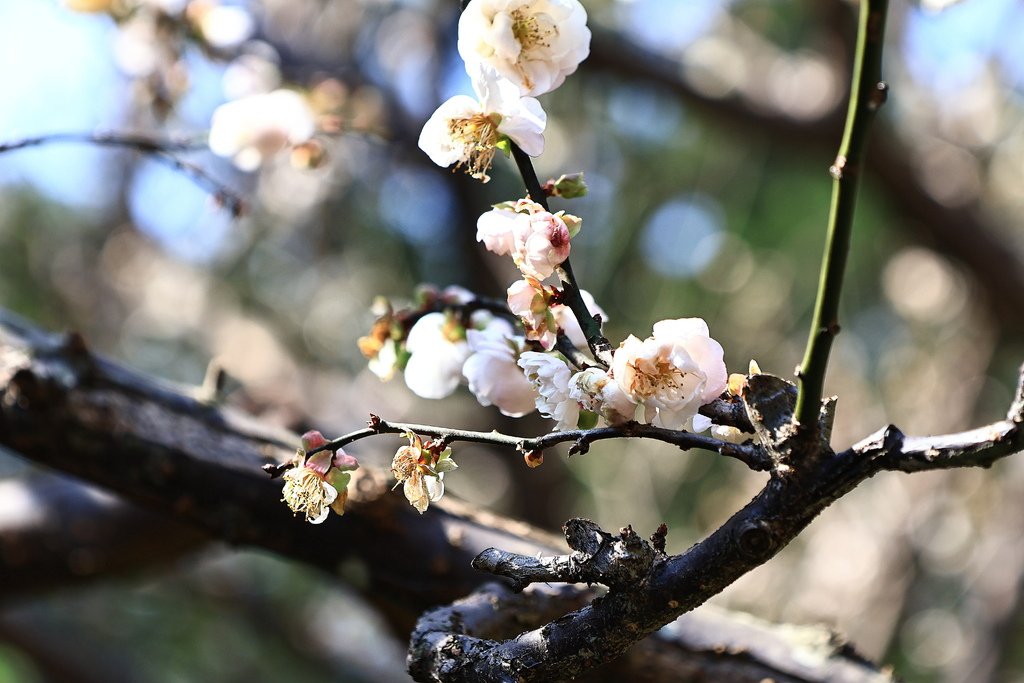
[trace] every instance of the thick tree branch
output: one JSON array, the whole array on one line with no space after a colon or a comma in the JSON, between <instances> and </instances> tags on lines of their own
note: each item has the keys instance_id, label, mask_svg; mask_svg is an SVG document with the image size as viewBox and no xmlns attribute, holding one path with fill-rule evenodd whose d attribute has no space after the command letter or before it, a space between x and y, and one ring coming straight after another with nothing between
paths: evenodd
<instances>
[{"instance_id":1,"label":"thick tree branch","mask_svg":"<svg viewBox=\"0 0 1024 683\"><path fill-rule=\"evenodd\" d=\"M604 531L591 521L582 519L573 519L566 523L564 530L567 542L574 553L553 557L527 556L491 548L486 550L474 559L473 568L512 579L514 590L521 590L531 583L548 582L601 584L623 588L634 585L646 578L653 565L655 550L630 527L623 528L616 537Z\"/></svg>"},{"instance_id":2,"label":"thick tree branch","mask_svg":"<svg viewBox=\"0 0 1024 683\"><path fill-rule=\"evenodd\" d=\"M892 683L894 678L857 655L838 635L812 627L774 626L751 618L738 625L730 613L707 606L700 611L698 620L682 619L636 645L615 665L597 670L609 680L628 680L634 683L660 683L665 680L726 681L733 683L764 683L767 679L779 683ZM525 628L536 627L594 597L591 591L573 587L536 584L519 593L499 584L487 584L466 598L451 605L429 611L419 621L413 635L413 650L430 654L412 662L411 673L419 680L461 680L456 661L461 657L487 651L498 640L516 637ZM508 671L504 677L498 675L492 680L517 681L516 672Z\"/></svg>"},{"instance_id":3,"label":"thick tree branch","mask_svg":"<svg viewBox=\"0 0 1024 683\"><path fill-rule=\"evenodd\" d=\"M52 590L56 587L76 584L101 576L111 576L161 564L204 545L209 537L168 517L140 508L112 495L53 474L41 474L30 478L0 480L0 558L4 567L3 580L0 584L0 598L22 598L33 592Z\"/></svg>"},{"instance_id":4,"label":"thick tree branch","mask_svg":"<svg viewBox=\"0 0 1024 683\"><path fill-rule=\"evenodd\" d=\"M813 443L791 426L794 404L786 381L769 375L750 376L742 398L750 405L769 405L765 411L749 411L764 444L777 464L767 485L755 498L711 535L681 555L656 559L649 574L633 586L623 587L616 581L606 582L615 586L606 596L559 619L505 641L466 643L472 647L447 656L443 638L414 640L410 657L415 671L420 659L428 659L435 670L445 670L445 681L563 680L617 657L637 641L706 601L745 573L771 559L830 504L874 474L892 467L892 457L901 462L903 440L895 429L884 430L883 436L859 448L835 454L824 438ZM960 443L955 453L971 452L969 464L986 463L1024 448L1024 435L1016 419L1024 402L1019 393L1010 412L1012 425L1006 432L1000 423L972 433L980 440L972 445ZM519 584L530 581L539 568L528 565L522 575L513 575ZM515 567L505 564L501 573L509 574ZM951 437L939 437L935 443L945 443ZM586 580L604 581L589 575Z\"/></svg>"},{"instance_id":5,"label":"thick tree branch","mask_svg":"<svg viewBox=\"0 0 1024 683\"><path fill-rule=\"evenodd\" d=\"M260 464L283 462L292 456L298 436L258 424L242 415L196 400L194 391L157 382L91 354L77 335L44 335L6 313L0 313L0 443L32 460L98 483L150 509L164 512L218 539L265 548L334 573L341 566L360 565L366 580L358 586L372 601L389 603L392 617L465 596L486 578L470 567L470 560L488 547L500 547L525 555L560 552L559 542L531 528L446 499L418 516L379 473L361 469L353 480L349 510L344 517L331 516L322 526L311 526L292 516L280 502L280 485L259 472ZM720 654L773 649L771 633L730 632L721 617L706 628L700 611L685 616L667 651L663 643L641 645L634 664L645 668L647 680L664 679L668 670L651 673L653 651L670 667L685 665L712 680L722 680L740 664L763 678L775 676L778 669L756 656ZM711 632L729 646L715 655ZM691 656L687 638L700 635ZM805 677L806 682L832 679ZM564 605L550 606L559 614Z\"/></svg>"}]
</instances>

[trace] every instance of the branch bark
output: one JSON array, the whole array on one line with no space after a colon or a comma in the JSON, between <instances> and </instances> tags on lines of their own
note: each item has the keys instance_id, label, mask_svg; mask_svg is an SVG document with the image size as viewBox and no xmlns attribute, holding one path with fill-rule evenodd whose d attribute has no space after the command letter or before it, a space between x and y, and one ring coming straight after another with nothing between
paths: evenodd
<instances>
[{"instance_id":1,"label":"branch bark","mask_svg":"<svg viewBox=\"0 0 1024 683\"><path fill-rule=\"evenodd\" d=\"M536 529L445 499L420 516L398 495L392 495L383 473L360 469L353 481L349 512L315 527L292 517L280 502L280 483L267 478L259 466L291 458L298 436L254 422L251 418L196 399L195 391L150 379L91 354L77 335L47 335L6 313L0 311L0 443L27 458L102 485L147 509L165 513L212 538L261 547L334 573L343 562L362 564L368 581L359 588L402 625L406 616L471 593L487 576L470 568L470 560L488 547L500 547L525 555L561 553L562 543ZM611 680L661 680L679 667L701 672L709 680L789 680L775 660L757 653L779 653L781 628L749 628L745 621L732 630L726 617L701 611L686 615L669 634L639 645L612 670ZM791 680L832 681L823 669L820 674ZM848 680L873 680L876 670L865 665L865 676ZM729 678L740 667L754 678ZM578 593L579 605L593 596L588 592ZM553 603L550 607L557 613L565 604ZM850 659L844 651L834 657Z\"/></svg>"},{"instance_id":2,"label":"branch bark","mask_svg":"<svg viewBox=\"0 0 1024 683\"><path fill-rule=\"evenodd\" d=\"M771 408L760 413L748 410L761 439L777 463L766 486L752 501L704 540L678 556L656 559L649 573L633 585L623 588L616 582L603 582L614 586L605 597L558 619L503 642L459 641L460 634L452 631L447 639L421 622L414 637L410 661L422 680L433 680L433 672L443 672L445 681L565 680L617 657L636 642L698 606L750 570L768 561L792 540L826 507L875 473L913 463L915 470L982 465L1023 449L1024 366L1017 394L1007 420L965 434L921 440L926 450L906 449L904 436L894 426L842 453L834 453L825 441L812 442L792 425L794 406L789 382L769 375L750 376L743 397L747 405L767 405ZM513 577L521 584L530 581L536 568Z\"/></svg>"}]
</instances>

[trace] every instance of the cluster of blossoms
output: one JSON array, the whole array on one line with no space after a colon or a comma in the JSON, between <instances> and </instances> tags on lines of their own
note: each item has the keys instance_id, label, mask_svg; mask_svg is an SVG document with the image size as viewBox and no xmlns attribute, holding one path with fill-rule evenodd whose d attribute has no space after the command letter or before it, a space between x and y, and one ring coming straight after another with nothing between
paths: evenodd
<instances>
[{"instance_id":1,"label":"cluster of blossoms","mask_svg":"<svg viewBox=\"0 0 1024 683\"><path fill-rule=\"evenodd\" d=\"M702 431L710 426L710 420L698 414L699 408L718 397L727 386L727 377L721 344L710 338L706 323L698 318L665 320L655 324L652 335L643 341L631 335L614 352L611 368L590 367L574 373L562 358L548 353L529 352L522 354L519 364L537 390L536 406L542 414L556 421L555 430L571 429L577 425L581 410L598 416L611 426L633 421L674 429Z\"/></svg>"},{"instance_id":2,"label":"cluster of blossoms","mask_svg":"<svg viewBox=\"0 0 1024 683\"><path fill-rule=\"evenodd\" d=\"M461 15L458 30L458 49L472 82L476 98L458 94L444 102L426 122L419 139L419 145L437 165L461 167L472 176L486 182L495 152L512 142L532 157L543 151L546 114L535 97L554 90L588 57L591 34L586 25L587 13L577 0L471 0Z\"/></svg>"},{"instance_id":3,"label":"cluster of blossoms","mask_svg":"<svg viewBox=\"0 0 1024 683\"><path fill-rule=\"evenodd\" d=\"M521 324L521 331L463 289L449 289L431 296L419 312L393 312L389 304L360 346L375 373L387 380L401 367L408 387L421 398L444 398L465 383L483 406L495 405L503 414L517 418L536 409L554 422L554 431L595 426L600 419L612 426L634 421L677 430L705 431L712 423L698 409L720 396L729 384L721 345L709 336L707 324L699 318L658 321L646 340L631 335L610 355L594 361L569 352L573 362L556 350L561 335L581 353L590 346L580 322L566 304L558 280L570 277L562 268L569 258L572 238L580 231L582 219L562 211L553 213L534 196L496 205L477 220L477 240L494 254L510 257L522 276L507 289L507 308ZM438 165L460 167L484 182L497 149L508 151L510 142L532 156L542 152L545 115L534 97L558 87L588 53L590 36L583 7L575 0L470 0L459 24L459 50L473 79L477 99L457 95L440 106L424 127L418 144ZM425 442L408 432L409 444L397 452L391 469L410 503L421 512L442 494L444 473L456 468L445 440ZM543 188L546 194L568 198L586 193L581 174L551 181ZM589 313L602 322L607 317L587 292L578 292ZM532 467L542 463L542 453L530 452L525 459Z\"/></svg>"},{"instance_id":4,"label":"cluster of blossoms","mask_svg":"<svg viewBox=\"0 0 1024 683\"><path fill-rule=\"evenodd\" d=\"M310 431L302 436L301 447L297 450L295 466L284 473L283 500L294 513L303 513L307 522L318 524L324 521L332 509L338 515L344 515L344 507L348 496L347 487L351 479L351 472L359 467L357 460L340 449L336 451L323 450L307 457L308 452L327 445L327 441L319 431Z\"/></svg>"}]
</instances>

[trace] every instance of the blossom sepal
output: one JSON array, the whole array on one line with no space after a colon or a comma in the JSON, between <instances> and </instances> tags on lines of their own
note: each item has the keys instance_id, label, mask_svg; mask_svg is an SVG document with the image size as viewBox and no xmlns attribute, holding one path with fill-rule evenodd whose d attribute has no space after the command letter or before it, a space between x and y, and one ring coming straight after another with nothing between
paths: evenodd
<instances>
[{"instance_id":1,"label":"blossom sepal","mask_svg":"<svg viewBox=\"0 0 1024 683\"><path fill-rule=\"evenodd\" d=\"M563 174L557 179L548 180L543 186L545 192L548 196L559 197L565 199L569 199L582 197L587 195L588 187L585 181L583 172L569 174Z\"/></svg>"}]
</instances>

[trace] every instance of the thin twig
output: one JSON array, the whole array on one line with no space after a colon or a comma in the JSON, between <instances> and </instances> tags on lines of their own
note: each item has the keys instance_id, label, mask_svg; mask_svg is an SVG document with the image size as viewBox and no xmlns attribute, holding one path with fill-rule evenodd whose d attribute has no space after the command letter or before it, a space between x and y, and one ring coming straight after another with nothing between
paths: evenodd
<instances>
[{"instance_id":1,"label":"thin twig","mask_svg":"<svg viewBox=\"0 0 1024 683\"><path fill-rule=\"evenodd\" d=\"M849 250L855 206L870 124L886 96L887 86L881 79L881 65L887 0L861 0L861 5L850 99L844 136L836 159L830 170L834 182L828 225L827 241L823 258L815 308L804 358L797 374L799 390L795 419L804 429L811 430L817 425L830 348L839 331L838 309L846 261Z\"/></svg>"},{"instance_id":2,"label":"thin twig","mask_svg":"<svg viewBox=\"0 0 1024 683\"><path fill-rule=\"evenodd\" d=\"M768 471L773 463L762 448L752 443L735 444L699 434L631 422L620 426L555 432L532 438L503 434L496 431L482 432L419 424L386 421L372 415L368 427L342 436L306 453L307 457L326 450L335 451L353 442L381 434L399 434L407 432L443 439L447 442L469 442L508 446L523 452L540 452L559 444L573 442L569 455L586 453L592 442L622 438L646 438L673 444L684 450L697 448L711 451L740 460L756 471Z\"/></svg>"},{"instance_id":3,"label":"thin twig","mask_svg":"<svg viewBox=\"0 0 1024 683\"><path fill-rule=\"evenodd\" d=\"M241 215L245 207L244 201L238 194L213 177L200 167L177 157L174 153L196 151L207 147L205 136L161 139L143 134L103 132L99 133L55 133L36 136L0 143L0 154L41 145L70 143L131 149L151 156L191 179L198 187L211 194L218 205L225 207L234 217Z\"/></svg>"}]
</instances>

